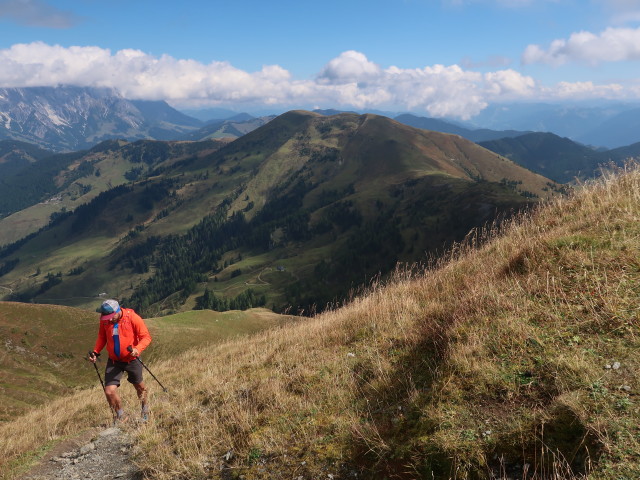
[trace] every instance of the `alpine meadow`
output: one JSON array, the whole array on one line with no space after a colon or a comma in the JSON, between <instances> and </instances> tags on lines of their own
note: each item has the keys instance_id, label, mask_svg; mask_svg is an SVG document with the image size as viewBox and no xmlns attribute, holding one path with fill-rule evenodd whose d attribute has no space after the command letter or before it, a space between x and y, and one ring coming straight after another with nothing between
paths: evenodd
<instances>
[{"instance_id":1,"label":"alpine meadow","mask_svg":"<svg viewBox=\"0 0 640 480\"><path fill-rule=\"evenodd\" d=\"M0 0L0 480L640 480L640 0L481 0L167 1Z\"/></svg>"},{"instance_id":2,"label":"alpine meadow","mask_svg":"<svg viewBox=\"0 0 640 480\"><path fill-rule=\"evenodd\" d=\"M254 334L178 350L155 360L153 371L171 387L168 393L152 390L152 422L129 426L134 461L145 478L518 478L570 479L636 478L639 474L637 380L638 317L640 169L633 164L538 206L488 228L477 229L432 262L396 268L390 278L369 284L368 289L341 307ZM99 386L54 400L0 426L4 476L15 478L56 443L110 421ZM135 402L132 391L125 391L127 406ZM177 328L180 319L166 324Z\"/></svg>"}]
</instances>

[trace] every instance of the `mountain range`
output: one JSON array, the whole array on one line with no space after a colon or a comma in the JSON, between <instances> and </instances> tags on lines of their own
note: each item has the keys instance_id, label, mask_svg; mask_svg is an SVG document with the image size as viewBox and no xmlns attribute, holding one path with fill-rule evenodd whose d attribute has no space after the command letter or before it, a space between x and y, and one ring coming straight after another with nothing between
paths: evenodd
<instances>
[{"instance_id":1,"label":"mountain range","mask_svg":"<svg viewBox=\"0 0 640 480\"><path fill-rule=\"evenodd\" d=\"M115 90L85 87L61 86L57 87L0 88L0 138L26 141L56 152L87 149L106 139L123 139L130 141L141 139L170 140L201 140L209 138L231 137L236 138L264 124L276 116L262 114L258 117L221 108L179 111L162 101L146 101L125 99ZM378 112L374 111L366 112L394 118L403 123L419 128L457 134L475 142L487 141L536 132L548 132L597 149L612 149L640 142L639 127L640 118L638 105L609 103L601 106L539 104L539 103L490 105L471 120L465 122L424 117L409 113ZM334 109L315 110L322 115L349 113Z\"/></svg>"},{"instance_id":2,"label":"mountain range","mask_svg":"<svg viewBox=\"0 0 640 480\"><path fill-rule=\"evenodd\" d=\"M89 148L106 139L119 138L135 139L140 138L170 139L179 134L184 134L202 126L202 122L182 114L162 101L127 100L113 90L109 89L74 87L0 88L0 139L11 139L34 143L40 147L56 151L68 151Z\"/></svg>"},{"instance_id":3,"label":"mountain range","mask_svg":"<svg viewBox=\"0 0 640 480\"><path fill-rule=\"evenodd\" d=\"M592 147L611 149L640 142L640 110L638 104L615 103L609 102L601 105L527 103L490 105L471 120L463 124L467 128L488 128L496 130L512 129L522 131L549 132Z\"/></svg>"},{"instance_id":4,"label":"mountain range","mask_svg":"<svg viewBox=\"0 0 640 480\"><path fill-rule=\"evenodd\" d=\"M84 306L103 291L123 299L145 312L157 314L196 307L220 309L265 304L277 310L292 306L309 311L339 300L373 276L391 271L398 262L423 261L427 252L433 253L462 238L471 230L559 191L559 185L459 136L417 129L378 115L341 114L329 117L304 111L286 113L237 139L199 142L107 141L90 150L47 157L46 166L35 163L29 174L22 174L24 186L40 172L46 195L23 197L23 208L0 221L1 231L14 232L29 221L40 222L27 237L15 239L0 252L0 283L13 292L8 298ZM21 184L16 174L8 184ZM9 198L15 202L19 188Z\"/></svg>"}]
</instances>

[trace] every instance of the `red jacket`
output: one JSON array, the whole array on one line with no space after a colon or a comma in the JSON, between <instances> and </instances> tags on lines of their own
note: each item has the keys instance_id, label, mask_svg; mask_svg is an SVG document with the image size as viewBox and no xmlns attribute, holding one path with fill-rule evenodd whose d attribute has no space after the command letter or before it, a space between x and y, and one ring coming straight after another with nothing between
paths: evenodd
<instances>
[{"instance_id":1,"label":"red jacket","mask_svg":"<svg viewBox=\"0 0 640 480\"><path fill-rule=\"evenodd\" d=\"M123 308L122 310L123 314L118 323L118 331L120 347L120 357L116 356L114 349L113 329L115 325L109 320L100 320L98 335L95 345L94 350L98 354L106 345L109 357L114 361L129 362L135 359L127 350L128 345L134 347L141 353L151 343L151 336L143 320L134 310Z\"/></svg>"}]
</instances>

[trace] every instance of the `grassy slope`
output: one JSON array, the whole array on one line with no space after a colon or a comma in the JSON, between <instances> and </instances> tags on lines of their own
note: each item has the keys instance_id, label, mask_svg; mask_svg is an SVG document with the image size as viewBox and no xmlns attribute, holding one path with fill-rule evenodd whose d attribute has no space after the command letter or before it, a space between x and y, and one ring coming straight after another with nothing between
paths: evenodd
<instances>
[{"instance_id":1,"label":"grassy slope","mask_svg":"<svg viewBox=\"0 0 640 480\"><path fill-rule=\"evenodd\" d=\"M485 478L489 476L523 478L523 467L537 478L576 478L584 473L591 479L636 478L640 475L638 413L638 286L640 278L640 170L636 169L557 202L506 227L477 250L465 245L452 252L450 260L427 272L400 272L395 282L379 287L342 308L307 321L247 339L189 351L179 358L155 365L156 373L173 386L171 397L154 395L154 422L136 431L139 464L150 478L232 478L243 473L248 478L322 478L330 474L346 479L361 471L359 478ZM104 417L98 400L78 395L67 413L45 409L21 420L21 425L40 422L42 435L7 441L21 429L16 422L1 427L2 455L10 459L47 441L95 423ZM233 450L233 458L226 463L221 456Z\"/></svg>"},{"instance_id":2,"label":"grassy slope","mask_svg":"<svg viewBox=\"0 0 640 480\"><path fill-rule=\"evenodd\" d=\"M93 348L97 330L97 315L93 312L60 306L26 304L10 302L0 302L0 336L4 344L0 352L0 423L58 397L64 396L98 382L95 371L84 359L87 351ZM206 310L150 319L146 321L153 338L153 344L145 354L147 360L153 362L158 359L177 355L187 349L243 334L250 333L284 322L288 319L261 308L242 312L235 311L222 313ZM102 374L105 363L99 366Z\"/></svg>"}]
</instances>

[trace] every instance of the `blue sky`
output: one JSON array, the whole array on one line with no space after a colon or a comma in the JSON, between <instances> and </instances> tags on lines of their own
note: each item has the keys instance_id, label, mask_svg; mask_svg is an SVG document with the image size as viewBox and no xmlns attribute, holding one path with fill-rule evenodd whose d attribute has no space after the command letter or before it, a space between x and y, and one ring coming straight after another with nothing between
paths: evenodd
<instances>
[{"instance_id":1,"label":"blue sky","mask_svg":"<svg viewBox=\"0 0 640 480\"><path fill-rule=\"evenodd\" d=\"M162 99L179 108L226 107L240 111L255 108L338 108L410 110L421 114L469 119L491 103L518 101L594 101L604 99L636 102L640 94L640 0L352 0L296 1L220 0L171 2L159 0L0 0L0 88L65 84L115 88L128 98Z\"/></svg>"}]
</instances>

